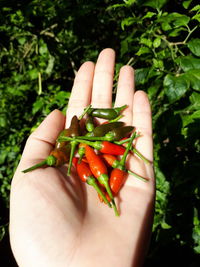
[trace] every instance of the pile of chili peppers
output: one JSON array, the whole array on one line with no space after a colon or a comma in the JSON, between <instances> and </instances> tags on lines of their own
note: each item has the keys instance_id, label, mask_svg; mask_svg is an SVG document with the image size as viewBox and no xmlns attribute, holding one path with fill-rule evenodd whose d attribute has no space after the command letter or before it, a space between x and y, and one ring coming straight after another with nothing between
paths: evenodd
<instances>
[{"instance_id":1,"label":"pile of chili peppers","mask_svg":"<svg viewBox=\"0 0 200 267\"><path fill-rule=\"evenodd\" d=\"M83 113L80 117L74 116L71 121L70 127L61 131L58 137L54 148L46 159L27 169L23 170L24 173L31 171L43 166L49 166L58 167L68 163L67 175L70 175L72 166L77 172L78 176L82 181L94 187L98 194L100 201L106 203L109 207L113 207L116 215L120 216L116 206L114 198L116 197L126 180L127 174L131 174L140 179L147 181L148 179L137 174L126 168L126 163L127 157L130 153L134 153L146 163L149 163L147 159L133 146L133 140L139 137L133 126L127 126L120 120L122 116L121 112L128 106L126 105L114 108L92 108L90 104L88 107L84 109ZM97 122L96 118L104 118L106 121L99 125ZM86 119L84 118L86 114Z\"/></svg>"}]
</instances>

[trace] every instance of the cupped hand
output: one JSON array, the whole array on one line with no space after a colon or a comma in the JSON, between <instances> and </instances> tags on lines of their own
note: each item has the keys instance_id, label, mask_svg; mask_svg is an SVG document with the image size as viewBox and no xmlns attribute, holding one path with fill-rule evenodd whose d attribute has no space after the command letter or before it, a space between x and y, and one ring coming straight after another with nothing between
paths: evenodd
<instances>
[{"instance_id":1,"label":"cupped hand","mask_svg":"<svg viewBox=\"0 0 200 267\"><path fill-rule=\"evenodd\" d=\"M107 48L100 53L96 64L87 61L81 66L75 78L68 106L66 117L58 110L53 111L28 138L22 157L12 181L10 200L10 240L13 253L17 262L20 267L66 267L85 266L89 267L112 266L119 267L126 266L141 266L145 258L151 233L154 207L155 189L153 166L145 163L135 155L128 158L128 165L131 170L142 176L149 178L149 182L143 182L130 174L116 199L116 203L120 211L120 217L116 217L112 209L99 201L96 191L90 186L81 183L74 170L69 178L66 174L66 167L56 168L49 167L40 169L24 174L22 170L40 161L48 156L54 145L59 133L64 127L68 127L74 114L79 116L85 107L90 104L94 107L111 107L114 69L115 61L115 52L111 49ZM151 122L151 110L147 96L143 91L134 91L134 70L129 66L124 66L120 69L115 102L115 106L121 106L127 103L128 107L123 112L125 124L135 126L141 137L137 139L135 146L149 161L153 161L152 129Z\"/></svg>"}]
</instances>

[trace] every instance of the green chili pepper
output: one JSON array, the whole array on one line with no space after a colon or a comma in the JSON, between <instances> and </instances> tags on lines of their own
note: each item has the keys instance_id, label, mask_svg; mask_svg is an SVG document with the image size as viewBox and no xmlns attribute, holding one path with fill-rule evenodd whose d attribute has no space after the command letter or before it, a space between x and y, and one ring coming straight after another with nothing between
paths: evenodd
<instances>
[{"instance_id":1,"label":"green chili pepper","mask_svg":"<svg viewBox=\"0 0 200 267\"><path fill-rule=\"evenodd\" d=\"M116 141L120 140L128 135L132 132L135 127L131 126L124 126L122 127L113 129L113 130L108 132L105 136L105 138L111 139L112 141Z\"/></svg>"},{"instance_id":2,"label":"green chili pepper","mask_svg":"<svg viewBox=\"0 0 200 267\"><path fill-rule=\"evenodd\" d=\"M88 110L88 114L94 117L102 118L105 119L110 120L114 119L119 116L120 112L124 110L127 106L128 105L122 105L124 106L113 108L89 108Z\"/></svg>"},{"instance_id":3,"label":"green chili pepper","mask_svg":"<svg viewBox=\"0 0 200 267\"><path fill-rule=\"evenodd\" d=\"M116 128L121 127L124 125L124 122L122 122L116 121L118 122L114 122L103 124L100 125L95 128L92 133L93 133L93 136L97 137L101 137L105 135L108 132Z\"/></svg>"},{"instance_id":4,"label":"green chili pepper","mask_svg":"<svg viewBox=\"0 0 200 267\"><path fill-rule=\"evenodd\" d=\"M91 132L95 129L94 120L93 122L93 117L92 116L88 116L85 123L86 130L89 132Z\"/></svg>"}]
</instances>

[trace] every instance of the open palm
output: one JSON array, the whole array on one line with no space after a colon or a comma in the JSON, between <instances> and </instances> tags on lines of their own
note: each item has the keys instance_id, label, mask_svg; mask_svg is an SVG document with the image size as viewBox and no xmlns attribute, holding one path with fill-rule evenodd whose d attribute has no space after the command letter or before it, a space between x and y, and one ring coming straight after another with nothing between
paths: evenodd
<instances>
[{"instance_id":1,"label":"open palm","mask_svg":"<svg viewBox=\"0 0 200 267\"><path fill-rule=\"evenodd\" d=\"M46 168L41 168L25 174L20 171L47 157L52 149L59 133L64 127L68 127L74 114L79 116L87 105L91 103L93 107L111 107L115 54L112 49L104 49L99 55L96 65L91 62L87 62L82 65L77 73L68 106L66 117L58 110L53 111L31 135L27 141L21 160L12 181L10 204L10 239L13 252L19 267L46 266L50 267L77 266L86 267L113 266L117 267L128 266L141 266L148 247L148 243L151 232L153 214L155 187L153 169L151 164L146 164L135 155L128 158L129 169L149 179L146 183L131 176L127 177L126 182L116 199L116 203L120 211L120 217L116 217L113 210L99 201L95 190L91 187L82 183L73 170L70 178L66 174L66 167L64 166L58 169L50 167ZM129 125L134 125L142 135L135 144L137 149L149 160L153 161L152 135L150 106L146 95L143 91L134 92L134 75L133 70L129 65L121 68L118 82L115 106L128 105L128 108L122 113L126 115L122 119Z\"/></svg>"}]
</instances>

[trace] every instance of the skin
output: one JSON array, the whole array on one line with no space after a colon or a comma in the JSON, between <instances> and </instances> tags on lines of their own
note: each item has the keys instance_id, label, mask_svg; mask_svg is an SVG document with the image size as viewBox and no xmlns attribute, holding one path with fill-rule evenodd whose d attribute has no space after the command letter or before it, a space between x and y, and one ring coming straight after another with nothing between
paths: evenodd
<instances>
[{"instance_id":1,"label":"skin","mask_svg":"<svg viewBox=\"0 0 200 267\"><path fill-rule=\"evenodd\" d=\"M54 110L28 138L21 160L12 180L10 200L10 240L13 253L17 262L20 267L66 267L85 266L89 267L112 266L118 267L125 266L141 266L147 252L151 231L154 208L155 194L155 186L153 164L146 165L136 156L128 156L128 168L140 175L150 178L149 182L144 182L129 175L118 197L115 201L121 213L120 217L115 216L113 210L100 202L95 191L92 187L82 183L73 170L69 178L66 174L66 167L58 168L41 168L25 174L20 171L47 157L52 149L59 133L64 127L68 127L74 114L79 116L87 105L91 103L93 107L111 107L114 68L115 62L115 52L108 47L100 53L96 63L86 62L81 66L75 78L67 111L66 118L59 110ZM134 85L134 70L129 66L124 66L120 69L115 106L121 106L128 103L128 107L123 113L123 119L127 125L134 125L142 135L136 142L135 147L148 159L153 162L152 126L150 105L146 94L142 91L135 92Z\"/></svg>"}]
</instances>

